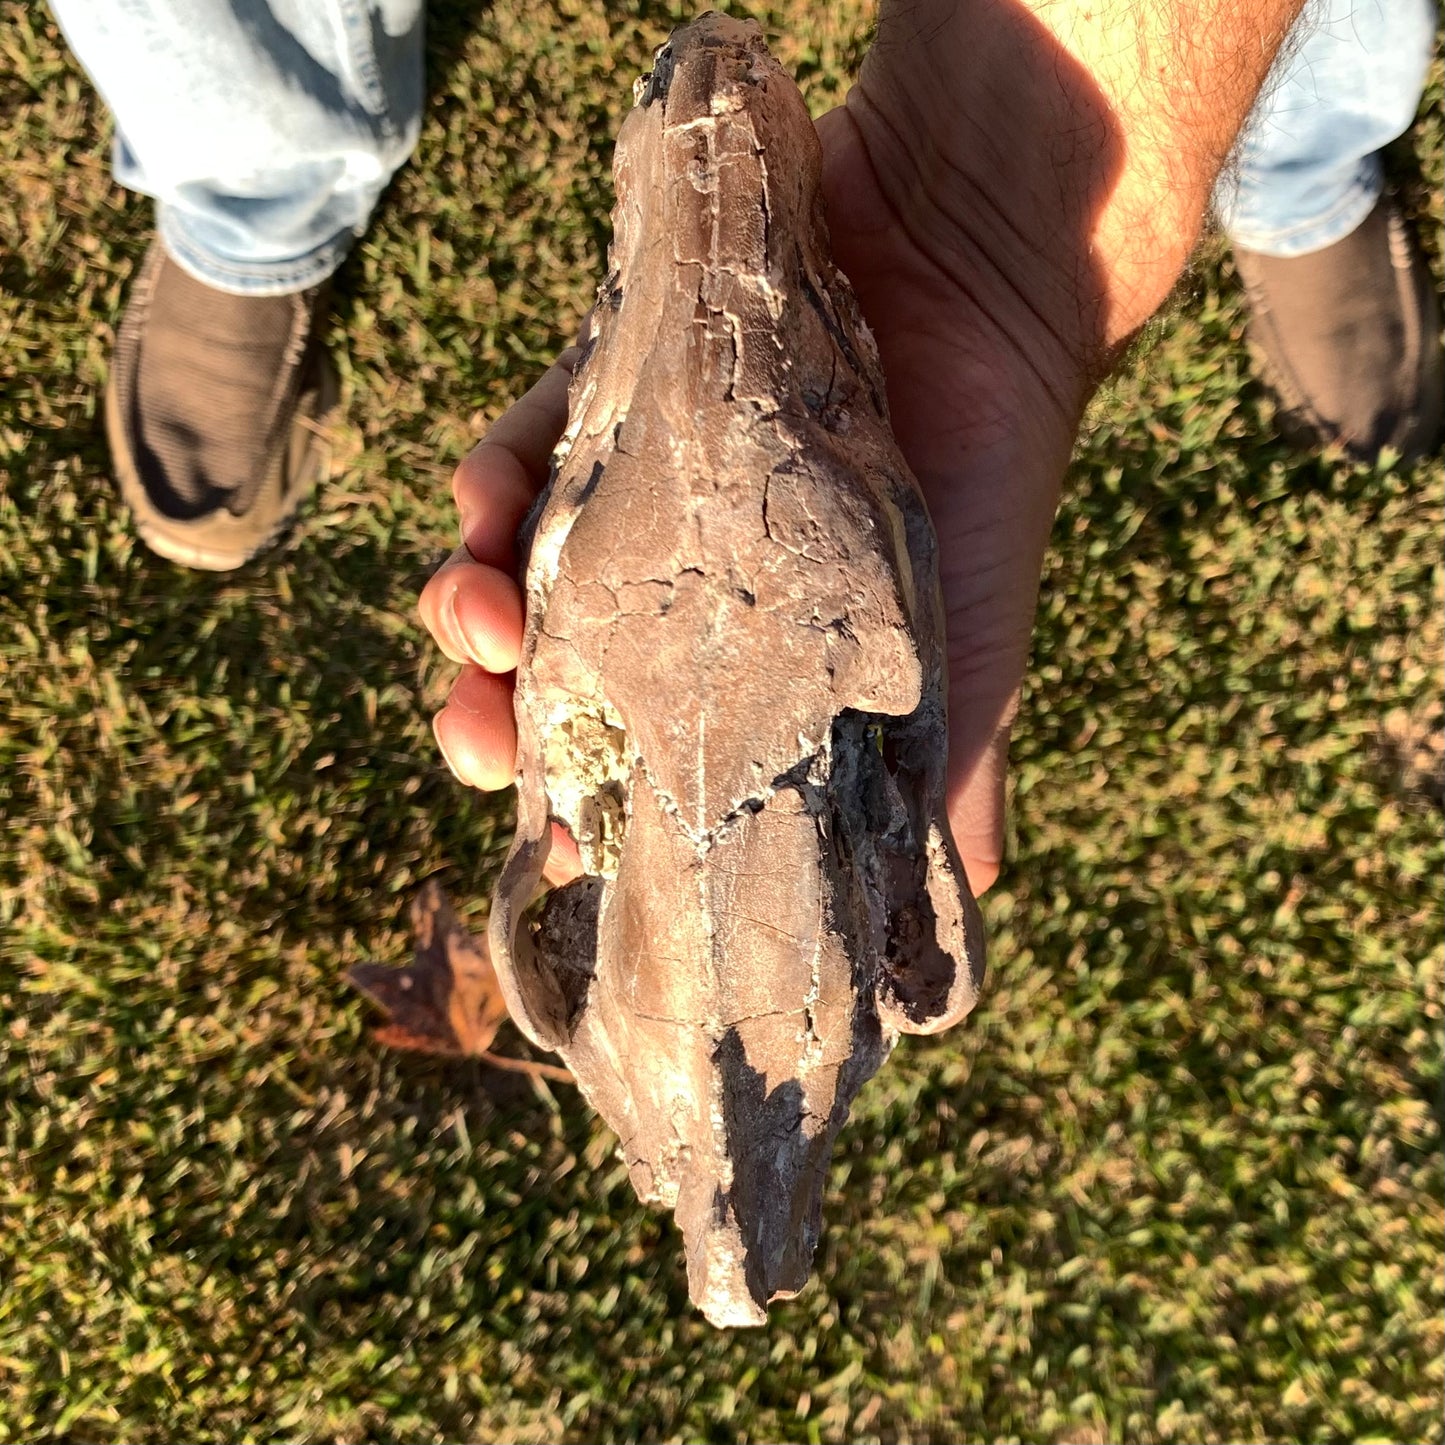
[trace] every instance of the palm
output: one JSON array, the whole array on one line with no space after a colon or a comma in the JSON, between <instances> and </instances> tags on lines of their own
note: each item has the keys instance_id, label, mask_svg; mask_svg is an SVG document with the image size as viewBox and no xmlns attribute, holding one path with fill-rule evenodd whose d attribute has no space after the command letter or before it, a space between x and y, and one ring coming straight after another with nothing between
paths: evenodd
<instances>
[{"instance_id":1,"label":"palm","mask_svg":"<svg viewBox=\"0 0 1445 1445\"><path fill-rule=\"evenodd\" d=\"M881 352L894 433L923 490L939 537L941 577L948 630L950 733L949 809L959 847L975 889L987 887L998 872L1007 730L1028 650L1040 564L1075 426L999 323L969 291L922 252L881 197L866 151L844 107L819 121L834 258L850 280Z\"/></svg>"}]
</instances>

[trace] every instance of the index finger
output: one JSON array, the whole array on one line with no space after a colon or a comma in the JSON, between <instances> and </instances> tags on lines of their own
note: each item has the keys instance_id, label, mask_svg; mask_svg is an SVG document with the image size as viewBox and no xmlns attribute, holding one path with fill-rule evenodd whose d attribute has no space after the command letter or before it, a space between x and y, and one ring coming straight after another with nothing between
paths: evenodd
<instances>
[{"instance_id":1,"label":"index finger","mask_svg":"<svg viewBox=\"0 0 1445 1445\"><path fill-rule=\"evenodd\" d=\"M569 380L582 352L575 346L563 352L539 381L494 424L482 441L459 464L453 476L453 494L460 516L461 539L475 560L510 571L514 569L516 532L535 498L547 482L550 457L567 423Z\"/></svg>"}]
</instances>

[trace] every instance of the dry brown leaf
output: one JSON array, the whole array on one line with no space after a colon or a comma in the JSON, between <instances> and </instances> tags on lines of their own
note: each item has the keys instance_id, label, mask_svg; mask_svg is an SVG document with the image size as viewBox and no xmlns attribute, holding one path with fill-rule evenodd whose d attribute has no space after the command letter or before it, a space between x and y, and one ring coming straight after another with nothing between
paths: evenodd
<instances>
[{"instance_id":1,"label":"dry brown leaf","mask_svg":"<svg viewBox=\"0 0 1445 1445\"><path fill-rule=\"evenodd\" d=\"M485 935L475 937L458 918L438 882L429 879L413 900L411 911L415 942L415 961L402 969L379 964L360 964L347 971L347 980L386 1013L388 1022L373 1032L378 1042L392 1048L446 1055L476 1057L500 1068L569 1083L572 1075L555 1066L493 1054L489 1048L508 1011L490 959Z\"/></svg>"}]
</instances>

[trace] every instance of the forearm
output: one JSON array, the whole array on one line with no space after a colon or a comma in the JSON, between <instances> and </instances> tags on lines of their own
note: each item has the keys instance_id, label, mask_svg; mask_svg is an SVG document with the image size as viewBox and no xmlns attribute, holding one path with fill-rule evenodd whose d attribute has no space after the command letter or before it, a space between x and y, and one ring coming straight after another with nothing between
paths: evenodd
<instances>
[{"instance_id":1,"label":"forearm","mask_svg":"<svg viewBox=\"0 0 1445 1445\"><path fill-rule=\"evenodd\" d=\"M1000 306L1027 312L1025 346L1058 347L1088 379L1096 379L1120 345L1165 299L1195 243L1211 188L1303 0L908 0L884 0L878 34L848 104L893 209L924 234L914 237L951 270L961 266L976 286L1000 288Z\"/></svg>"}]
</instances>

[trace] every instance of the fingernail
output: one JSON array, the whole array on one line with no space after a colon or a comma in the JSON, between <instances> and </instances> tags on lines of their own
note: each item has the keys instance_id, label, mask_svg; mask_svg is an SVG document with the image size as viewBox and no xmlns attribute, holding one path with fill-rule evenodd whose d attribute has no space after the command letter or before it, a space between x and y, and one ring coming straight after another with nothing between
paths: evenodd
<instances>
[{"instance_id":1,"label":"fingernail","mask_svg":"<svg viewBox=\"0 0 1445 1445\"><path fill-rule=\"evenodd\" d=\"M433 733L437 746L454 777L465 785L472 786L471 781L458 765L448 748L444 735L442 723L445 714L444 710L434 716L432 722Z\"/></svg>"},{"instance_id":2,"label":"fingernail","mask_svg":"<svg viewBox=\"0 0 1445 1445\"><path fill-rule=\"evenodd\" d=\"M462 662L473 661L460 620L457 603L459 588L454 585L447 594L441 609L441 623L453 652L454 660Z\"/></svg>"}]
</instances>

